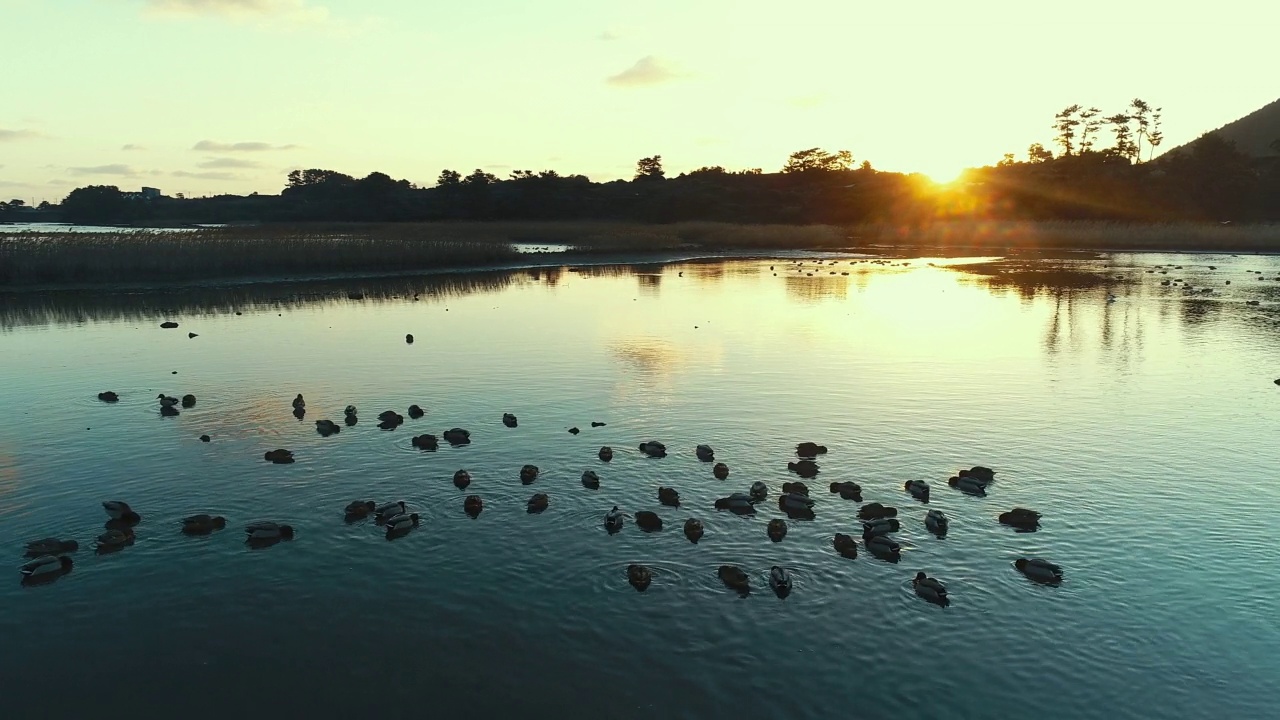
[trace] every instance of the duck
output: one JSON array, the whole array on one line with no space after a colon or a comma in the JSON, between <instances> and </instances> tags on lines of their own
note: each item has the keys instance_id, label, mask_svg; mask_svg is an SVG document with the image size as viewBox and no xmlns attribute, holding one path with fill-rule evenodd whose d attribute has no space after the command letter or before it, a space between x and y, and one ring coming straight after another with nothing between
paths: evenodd
<instances>
[{"instance_id":1,"label":"duck","mask_svg":"<svg viewBox=\"0 0 1280 720\"><path fill-rule=\"evenodd\" d=\"M344 408L344 416L349 417L353 417L357 416L357 409L355 405L349 405Z\"/></svg>"},{"instance_id":2,"label":"duck","mask_svg":"<svg viewBox=\"0 0 1280 720\"><path fill-rule=\"evenodd\" d=\"M782 486L783 493L791 493L805 496L809 496L809 489L805 483L798 481L794 482L784 482Z\"/></svg>"},{"instance_id":3,"label":"duck","mask_svg":"<svg viewBox=\"0 0 1280 720\"><path fill-rule=\"evenodd\" d=\"M864 533L870 533L876 535L886 535L900 530L900 523L897 519L891 518L882 518L863 522Z\"/></svg>"},{"instance_id":4,"label":"duck","mask_svg":"<svg viewBox=\"0 0 1280 720\"><path fill-rule=\"evenodd\" d=\"M885 506L877 502L873 502L864 505L859 509L858 514L859 519L866 520L873 520L883 518L897 517L897 510L895 507Z\"/></svg>"},{"instance_id":5,"label":"duck","mask_svg":"<svg viewBox=\"0 0 1280 720\"><path fill-rule=\"evenodd\" d=\"M464 501L464 512L474 519L483 511L483 501L481 497L477 495L468 495Z\"/></svg>"},{"instance_id":6,"label":"duck","mask_svg":"<svg viewBox=\"0 0 1280 720\"><path fill-rule=\"evenodd\" d=\"M610 534L615 533L621 530L625 521L625 515L616 504L611 510L607 512L604 520L604 524L607 530Z\"/></svg>"},{"instance_id":7,"label":"duck","mask_svg":"<svg viewBox=\"0 0 1280 720\"><path fill-rule=\"evenodd\" d=\"M650 457L664 457L666 453L665 445L656 441L650 441L639 444L639 451Z\"/></svg>"},{"instance_id":8,"label":"duck","mask_svg":"<svg viewBox=\"0 0 1280 720\"><path fill-rule=\"evenodd\" d=\"M786 521L776 518L769 521L767 525L766 532L769 538L774 542L780 542L785 538L788 529Z\"/></svg>"},{"instance_id":9,"label":"duck","mask_svg":"<svg viewBox=\"0 0 1280 720\"><path fill-rule=\"evenodd\" d=\"M856 541L852 536L840 533L836 533L833 540L834 547L838 554L849 559L855 559L858 553Z\"/></svg>"},{"instance_id":10,"label":"duck","mask_svg":"<svg viewBox=\"0 0 1280 720\"><path fill-rule=\"evenodd\" d=\"M1038 529L1041 514L1035 511L1023 508L1016 507L1011 510L1000 514L997 519L1000 523L1014 527L1020 530L1033 531Z\"/></svg>"},{"instance_id":11,"label":"duck","mask_svg":"<svg viewBox=\"0 0 1280 720\"><path fill-rule=\"evenodd\" d=\"M900 554L900 545L886 535L878 535L864 531L863 540L867 550L878 557L889 559L896 561Z\"/></svg>"},{"instance_id":12,"label":"duck","mask_svg":"<svg viewBox=\"0 0 1280 720\"><path fill-rule=\"evenodd\" d=\"M136 523L140 521L140 516L135 512L131 508L128 504L122 501L105 501L101 504L109 517L113 520L121 521L127 523Z\"/></svg>"},{"instance_id":13,"label":"duck","mask_svg":"<svg viewBox=\"0 0 1280 720\"><path fill-rule=\"evenodd\" d=\"M331 420L323 419L315 422L317 432L322 436L327 437L333 434L340 432L341 428Z\"/></svg>"},{"instance_id":14,"label":"duck","mask_svg":"<svg viewBox=\"0 0 1280 720\"><path fill-rule=\"evenodd\" d=\"M100 392L97 396L100 401L109 403L113 403L119 401L119 396L113 391L106 391L104 392Z\"/></svg>"},{"instance_id":15,"label":"duck","mask_svg":"<svg viewBox=\"0 0 1280 720\"><path fill-rule=\"evenodd\" d=\"M661 530L663 526L663 522L659 516L655 513L650 511L640 511L635 514L634 518L637 526L646 531L656 531Z\"/></svg>"},{"instance_id":16,"label":"duck","mask_svg":"<svg viewBox=\"0 0 1280 720\"><path fill-rule=\"evenodd\" d=\"M704 444L700 444L696 446L695 452L698 459L705 462L709 462L714 460L715 453L711 446Z\"/></svg>"},{"instance_id":17,"label":"duck","mask_svg":"<svg viewBox=\"0 0 1280 720\"><path fill-rule=\"evenodd\" d=\"M982 496L986 495L985 484L973 477L969 476L962 477L958 476L954 476L948 479L948 483L951 487L956 488L967 494Z\"/></svg>"},{"instance_id":18,"label":"duck","mask_svg":"<svg viewBox=\"0 0 1280 720\"><path fill-rule=\"evenodd\" d=\"M607 425L607 423L599 421L592 421L589 425L593 428L599 427L603 427Z\"/></svg>"},{"instance_id":19,"label":"duck","mask_svg":"<svg viewBox=\"0 0 1280 720\"><path fill-rule=\"evenodd\" d=\"M30 557L36 557L50 555L59 555L77 551L79 547L78 542L74 540L62 540L58 538L50 537L26 543L26 555Z\"/></svg>"},{"instance_id":20,"label":"duck","mask_svg":"<svg viewBox=\"0 0 1280 720\"><path fill-rule=\"evenodd\" d=\"M858 502L862 502L862 490L861 486L853 482L833 482L830 486L830 492L839 494L842 499L851 500Z\"/></svg>"},{"instance_id":21,"label":"duck","mask_svg":"<svg viewBox=\"0 0 1280 720\"><path fill-rule=\"evenodd\" d=\"M349 503L344 510L345 519L350 520L356 520L365 518L376 511L376 507L374 501L369 500L365 501L356 500Z\"/></svg>"},{"instance_id":22,"label":"duck","mask_svg":"<svg viewBox=\"0 0 1280 720\"><path fill-rule=\"evenodd\" d=\"M275 449L264 453L264 459L275 464L289 464L294 462L295 460L292 452L286 449Z\"/></svg>"},{"instance_id":23,"label":"duck","mask_svg":"<svg viewBox=\"0 0 1280 720\"><path fill-rule=\"evenodd\" d=\"M790 593L792 588L792 580L789 571L782 567L776 565L771 567L769 585L779 597L784 597Z\"/></svg>"},{"instance_id":24,"label":"duck","mask_svg":"<svg viewBox=\"0 0 1280 720\"><path fill-rule=\"evenodd\" d=\"M294 536L294 530L290 525L267 521L260 521L246 525L245 529L248 541L256 541L291 540Z\"/></svg>"},{"instance_id":25,"label":"duck","mask_svg":"<svg viewBox=\"0 0 1280 720\"><path fill-rule=\"evenodd\" d=\"M807 441L799 443L796 447L796 453L798 457L805 458L813 458L820 454L825 454L829 451L826 446L817 444L812 442Z\"/></svg>"},{"instance_id":26,"label":"duck","mask_svg":"<svg viewBox=\"0 0 1280 720\"><path fill-rule=\"evenodd\" d=\"M904 483L904 489L914 498L928 503L930 488L927 482L917 480L909 480Z\"/></svg>"},{"instance_id":27,"label":"duck","mask_svg":"<svg viewBox=\"0 0 1280 720\"><path fill-rule=\"evenodd\" d=\"M925 518L925 523L928 530L936 535L945 535L949 528L949 519L939 510L929 510Z\"/></svg>"},{"instance_id":28,"label":"duck","mask_svg":"<svg viewBox=\"0 0 1280 720\"><path fill-rule=\"evenodd\" d=\"M644 565L634 564L630 564L627 569L628 577L628 582L638 591L643 592L651 585L652 573L650 569Z\"/></svg>"},{"instance_id":29,"label":"duck","mask_svg":"<svg viewBox=\"0 0 1280 720\"><path fill-rule=\"evenodd\" d=\"M575 426L570 428L569 427L568 432L573 435L577 435L581 432L579 428Z\"/></svg>"},{"instance_id":30,"label":"duck","mask_svg":"<svg viewBox=\"0 0 1280 720\"><path fill-rule=\"evenodd\" d=\"M420 517L418 513L400 513L387 520L386 525L386 532L388 536L405 534L419 525Z\"/></svg>"},{"instance_id":31,"label":"duck","mask_svg":"<svg viewBox=\"0 0 1280 720\"><path fill-rule=\"evenodd\" d=\"M768 492L767 485L761 481L754 481L749 488L749 494L752 499L756 501L761 501L767 498Z\"/></svg>"},{"instance_id":32,"label":"duck","mask_svg":"<svg viewBox=\"0 0 1280 720\"><path fill-rule=\"evenodd\" d=\"M191 535L206 535L218 530L225 528L226 524L225 518L221 516L213 516L206 514L197 514L183 519L181 521L183 533Z\"/></svg>"},{"instance_id":33,"label":"duck","mask_svg":"<svg viewBox=\"0 0 1280 720\"><path fill-rule=\"evenodd\" d=\"M725 480L729 475L729 469L727 465L721 462L714 464L713 471L713 475L716 479Z\"/></svg>"},{"instance_id":34,"label":"duck","mask_svg":"<svg viewBox=\"0 0 1280 720\"><path fill-rule=\"evenodd\" d=\"M453 484L459 489L465 489L471 482L471 476L469 472L464 469L460 469L453 474Z\"/></svg>"},{"instance_id":35,"label":"duck","mask_svg":"<svg viewBox=\"0 0 1280 720\"><path fill-rule=\"evenodd\" d=\"M778 503L780 510L787 511L811 511L814 501L807 496L795 493L784 493L779 496Z\"/></svg>"},{"instance_id":36,"label":"duck","mask_svg":"<svg viewBox=\"0 0 1280 720\"><path fill-rule=\"evenodd\" d=\"M539 513L547 509L549 503L549 499L547 495L543 493L536 493L527 501L527 513Z\"/></svg>"},{"instance_id":37,"label":"duck","mask_svg":"<svg viewBox=\"0 0 1280 720\"><path fill-rule=\"evenodd\" d=\"M518 426L518 421L516 416L511 413L504 413L502 417L502 423L509 428L514 428Z\"/></svg>"},{"instance_id":38,"label":"duck","mask_svg":"<svg viewBox=\"0 0 1280 720\"><path fill-rule=\"evenodd\" d=\"M404 423L404 417L394 411L388 410L379 414L379 428L385 430L392 430Z\"/></svg>"},{"instance_id":39,"label":"duck","mask_svg":"<svg viewBox=\"0 0 1280 720\"><path fill-rule=\"evenodd\" d=\"M197 401L196 397L192 394L185 394L181 399L181 406L184 408L191 408L195 406Z\"/></svg>"},{"instance_id":40,"label":"duck","mask_svg":"<svg viewBox=\"0 0 1280 720\"><path fill-rule=\"evenodd\" d=\"M819 466L814 460L805 459L798 462L789 462L787 467L791 471L804 478L815 478L819 471Z\"/></svg>"},{"instance_id":41,"label":"duck","mask_svg":"<svg viewBox=\"0 0 1280 720\"><path fill-rule=\"evenodd\" d=\"M420 419L425 415L425 411L417 404L412 404L407 410L408 416L412 419Z\"/></svg>"},{"instance_id":42,"label":"duck","mask_svg":"<svg viewBox=\"0 0 1280 720\"><path fill-rule=\"evenodd\" d=\"M540 471L536 465L528 464L524 464L520 470L519 475L522 484L532 484L537 478Z\"/></svg>"},{"instance_id":43,"label":"duck","mask_svg":"<svg viewBox=\"0 0 1280 720\"><path fill-rule=\"evenodd\" d=\"M161 407L172 407L178 405L180 402L179 398L171 396L167 396L162 393L157 396Z\"/></svg>"},{"instance_id":44,"label":"duck","mask_svg":"<svg viewBox=\"0 0 1280 720\"><path fill-rule=\"evenodd\" d=\"M20 570L24 582L34 582L53 578L70 572L73 565L73 559L67 556L44 555L37 557L21 566Z\"/></svg>"},{"instance_id":45,"label":"duck","mask_svg":"<svg viewBox=\"0 0 1280 720\"><path fill-rule=\"evenodd\" d=\"M96 537L96 546L98 550L103 551L116 550L124 547L128 545L132 545L136 537L134 533L131 529L123 528L114 528L108 530Z\"/></svg>"},{"instance_id":46,"label":"duck","mask_svg":"<svg viewBox=\"0 0 1280 720\"><path fill-rule=\"evenodd\" d=\"M1053 584L1061 582L1063 578L1063 573L1061 567L1042 559L1034 559L1020 558L1015 561L1015 567L1030 579L1037 582Z\"/></svg>"},{"instance_id":47,"label":"duck","mask_svg":"<svg viewBox=\"0 0 1280 720\"><path fill-rule=\"evenodd\" d=\"M957 476L971 478L985 485L993 483L995 472L990 468L982 466L975 466L967 470L962 469L957 472Z\"/></svg>"},{"instance_id":48,"label":"duck","mask_svg":"<svg viewBox=\"0 0 1280 720\"><path fill-rule=\"evenodd\" d=\"M455 446L469 444L470 442L470 432L461 428L452 428L443 432L443 436L446 441Z\"/></svg>"},{"instance_id":49,"label":"duck","mask_svg":"<svg viewBox=\"0 0 1280 720\"><path fill-rule=\"evenodd\" d=\"M583 486L592 489L598 489L600 486L600 477L594 470L587 470L582 473L581 480Z\"/></svg>"},{"instance_id":50,"label":"duck","mask_svg":"<svg viewBox=\"0 0 1280 720\"><path fill-rule=\"evenodd\" d=\"M749 577L746 573L736 566L732 565L721 565L718 569L718 576L725 585L744 594L749 593Z\"/></svg>"},{"instance_id":51,"label":"duck","mask_svg":"<svg viewBox=\"0 0 1280 720\"><path fill-rule=\"evenodd\" d=\"M604 462L610 462L613 458L613 449L608 446L602 446L598 452L598 458Z\"/></svg>"},{"instance_id":52,"label":"duck","mask_svg":"<svg viewBox=\"0 0 1280 720\"><path fill-rule=\"evenodd\" d=\"M714 501L714 507L719 510L728 510L740 514L751 514L755 512L754 503L751 495L743 493L734 493L727 497L720 498Z\"/></svg>"},{"instance_id":53,"label":"duck","mask_svg":"<svg viewBox=\"0 0 1280 720\"><path fill-rule=\"evenodd\" d=\"M698 518L690 518L686 520L683 529L685 535L690 542L695 544L704 536L704 525Z\"/></svg>"},{"instance_id":54,"label":"duck","mask_svg":"<svg viewBox=\"0 0 1280 720\"><path fill-rule=\"evenodd\" d=\"M179 415L180 413L176 406L168 405L162 405L160 408L160 415L164 417L174 417Z\"/></svg>"},{"instance_id":55,"label":"duck","mask_svg":"<svg viewBox=\"0 0 1280 720\"><path fill-rule=\"evenodd\" d=\"M407 512L406 504L402 501L395 501L382 504L375 508L375 519L378 524L383 524L388 520L396 515Z\"/></svg>"},{"instance_id":56,"label":"duck","mask_svg":"<svg viewBox=\"0 0 1280 720\"><path fill-rule=\"evenodd\" d=\"M663 505L675 507L679 505L679 493L673 488L664 487L660 486L657 493L659 501Z\"/></svg>"},{"instance_id":57,"label":"duck","mask_svg":"<svg viewBox=\"0 0 1280 720\"><path fill-rule=\"evenodd\" d=\"M912 581L912 585L917 595L930 602L937 604L946 605L949 601L945 586L937 579L928 577L924 572L920 570Z\"/></svg>"},{"instance_id":58,"label":"duck","mask_svg":"<svg viewBox=\"0 0 1280 720\"><path fill-rule=\"evenodd\" d=\"M411 443L413 447L422 450L435 451L438 447L438 440L436 436L431 434L423 434L412 438Z\"/></svg>"},{"instance_id":59,"label":"duck","mask_svg":"<svg viewBox=\"0 0 1280 720\"><path fill-rule=\"evenodd\" d=\"M306 404L302 394L298 394L292 401L292 408L295 410L305 410Z\"/></svg>"}]
</instances>

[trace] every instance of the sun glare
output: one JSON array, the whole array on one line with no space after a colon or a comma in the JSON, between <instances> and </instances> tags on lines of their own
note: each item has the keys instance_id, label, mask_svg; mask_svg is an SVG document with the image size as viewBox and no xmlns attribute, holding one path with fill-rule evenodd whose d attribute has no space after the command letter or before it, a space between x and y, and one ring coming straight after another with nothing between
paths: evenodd
<instances>
[{"instance_id":1,"label":"sun glare","mask_svg":"<svg viewBox=\"0 0 1280 720\"><path fill-rule=\"evenodd\" d=\"M930 180L939 185L946 185L956 182L963 174L966 168L960 167L954 167L952 168L939 168L926 171L924 173Z\"/></svg>"}]
</instances>

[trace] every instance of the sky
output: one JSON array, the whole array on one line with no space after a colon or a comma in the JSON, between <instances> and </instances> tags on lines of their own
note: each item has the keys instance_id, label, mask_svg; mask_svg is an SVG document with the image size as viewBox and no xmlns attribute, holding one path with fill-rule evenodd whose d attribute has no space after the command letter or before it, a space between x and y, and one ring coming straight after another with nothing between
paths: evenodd
<instances>
[{"instance_id":1,"label":"sky","mask_svg":"<svg viewBox=\"0 0 1280 720\"><path fill-rule=\"evenodd\" d=\"M1221 0L1208 5L1082 0L1066 5L1009 0L866 2L859 0L644 0L50 0L0 0L0 67L6 68L0 98L0 198L59 201L71 188L94 184L159 188L166 194L277 193L290 169L323 168L361 177L375 170L430 187L442 169L484 170L504 178L512 169L553 170L604 180L631 177L638 158L660 153L669 176L707 165L777 171L791 152L805 148L846 149L879 169L951 177L964 167L991 164L1036 142L1051 144L1053 114L1074 102L1118 113L1136 96L1164 109L1165 148L1174 147L1253 111L1280 96L1272 80L1280 4Z\"/></svg>"}]
</instances>

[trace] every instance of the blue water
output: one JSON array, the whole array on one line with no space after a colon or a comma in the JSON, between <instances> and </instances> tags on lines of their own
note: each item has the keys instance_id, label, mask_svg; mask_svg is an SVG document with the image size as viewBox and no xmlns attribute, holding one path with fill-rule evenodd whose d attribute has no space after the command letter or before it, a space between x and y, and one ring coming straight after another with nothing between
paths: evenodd
<instances>
[{"instance_id":1,"label":"blue water","mask_svg":"<svg viewBox=\"0 0 1280 720\"><path fill-rule=\"evenodd\" d=\"M1274 438L1280 414L1280 260L1248 256L1120 255L1065 264L1109 279L1082 283L967 273L962 261L925 258L795 268L791 260L546 270L454 278L144 293L0 296L0 541L15 569L0 589L0 680L12 717L79 717L118 710L142 717L286 716L736 718L933 717L1149 718L1270 717L1280 696L1279 568L1267 528L1280 492ZM711 501L763 479L776 497L801 439L829 445L813 488L817 519L793 522L783 543L770 543L764 525L780 514L771 501L752 519L715 512ZM825 491L843 479L861 483L865 498L900 508L902 562L837 557L831 536L857 530L857 505ZM23 541L53 535L79 539L74 570L49 585L22 587L17 573ZM347 501L404 499L424 520L410 535L390 542L372 522L343 523ZM136 544L110 556L93 554L106 499L127 500L143 517ZM905 479L926 479L953 529L942 541L924 531L925 507L902 491ZM605 533L602 516L613 505L661 514L666 531ZM964 497L944 484L957 468L978 464L998 470L987 498ZM242 524L261 519L291 523L298 537L262 550L244 546ZM1063 565L1067 580L1058 588L1030 584L1011 565L1018 556L1041 556ZM420 453L409 438L458 426L472 430L472 445ZM920 569L948 584L953 603L944 610L914 596L909 579ZM228 528L205 538L180 535L178 519L198 511L227 516ZM994 519L1015 505L1045 513L1039 533L1016 533ZM391 432L376 429L376 413L418 403L429 413ZM315 434L314 419L340 419L345 404L359 406L361 423L327 439ZM754 591L740 598L715 577L724 562L749 571ZM796 591L780 601L766 587L769 566L790 567ZM159 416L156 394L198 396L177 418ZM732 475L719 482L692 449L709 442ZM625 580L632 561L654 568L653 586L639 594ZM706 537L692 546L679 529L689 516L706 523ZM635 448L649 438L666 442L670 456L646 460ZM270 465L261 454L279 446L296 452L295 465ZM461 511L466 494L482 495L486 510L474 521ZM680 490L680 509L658 506L659 484ZM1178 278L1215 291L1207 296L1158 283ZM551 496L546 513L524 512L534 491ZM532 487L517 478L525 462L543 471ZM304 422L289 414L295 393L308 400ZM580 485L583 469L601 474L599 491ZM464 492L449 480L462 467L474 477ZM616 449L612 464L595 458L601 444ZM96 401L109 388L122 396L116 405ZM500 424L504 411L519 415L515 430Z\"/></svg>"}]
</instances>

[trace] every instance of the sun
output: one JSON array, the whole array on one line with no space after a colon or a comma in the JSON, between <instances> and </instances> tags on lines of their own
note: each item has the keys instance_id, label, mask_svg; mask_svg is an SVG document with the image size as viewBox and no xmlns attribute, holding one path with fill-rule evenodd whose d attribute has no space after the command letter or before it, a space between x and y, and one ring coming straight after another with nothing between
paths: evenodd
<instances>
[{"instance_id":1,"label":"sun","mask_svg":"<svg viewBox=\"0 0 1280 720\"><path fill-rule=\"evenodd\" d=\"M961 167L939 167L923 171L923 174L936 184L941 185L948 185L954 183L963 176L967 168Z\"/></svg>"}]
</instances>

